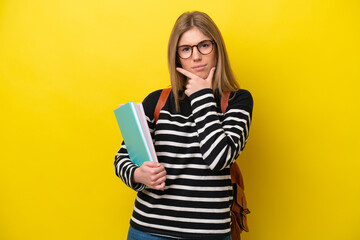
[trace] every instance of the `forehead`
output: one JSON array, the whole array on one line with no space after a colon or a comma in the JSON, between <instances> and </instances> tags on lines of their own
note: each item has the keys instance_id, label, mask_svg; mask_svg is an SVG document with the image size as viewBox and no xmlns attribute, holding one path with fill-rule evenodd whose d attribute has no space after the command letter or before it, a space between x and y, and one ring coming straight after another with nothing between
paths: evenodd
<instances>
[{"instance_id":1,"label":"forehead","mask_svg":"<svg viewBox=\"0 0 360 240\"><path fill-rule=\"evenodd\" d=\"M180 38L178 43L179 47L181 45L195 45L204 40L211 40L208 36L204 35L197 27L194 27L189 30L183 33Z\"/></svg>"}]
</instances>

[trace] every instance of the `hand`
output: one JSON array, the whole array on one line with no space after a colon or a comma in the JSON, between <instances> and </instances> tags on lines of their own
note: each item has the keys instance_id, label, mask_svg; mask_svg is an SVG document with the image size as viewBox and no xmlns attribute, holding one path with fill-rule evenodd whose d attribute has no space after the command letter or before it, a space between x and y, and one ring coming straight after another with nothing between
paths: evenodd
<instances>
[{"instance_id":1,"label":"hand","mask_svg":"<svg viewBox=\"0 0 360 240\"><path fill-rule=\"evenodd\" d=\"M159 163L150 161L149 161L142 163L141 167L137 168L134 173L134 182L139 183L145 184L147 186L153 189L160 190L164 190L166 177L166 171L164 167L164 166Z\"/></svg>"},{"instance_id":2,"label":"hand","mask_svg":"<svg viewBox=\"0 0 360 240\"><path fill-rule=\"evenodd\" d=\"M204 79L182 68L176 68L176 70L186 76L188 79L186 87L185 93L188 97L194 93L200 90L207 88L212 88L212 84L213 76L215 71L215 67L214 67L210 70L209 74L206 79Z\"/></svg>"}]
</instances>

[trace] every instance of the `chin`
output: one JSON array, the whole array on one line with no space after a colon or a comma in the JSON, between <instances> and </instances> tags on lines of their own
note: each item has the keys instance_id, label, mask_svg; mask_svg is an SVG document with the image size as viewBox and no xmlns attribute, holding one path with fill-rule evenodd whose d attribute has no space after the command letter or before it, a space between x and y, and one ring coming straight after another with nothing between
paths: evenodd
<instances>
[{"instance_id":1,"label":"chin","mask_svg":"<svg viewBox=\"0 0 360 240\"><path fill-rule=\"evenodd\" d=\"M199 72L193 71L195 72L191 72L201 78L206 79L207 78L210 71L203 71Z\"/></svg>"},{"instance_id":2,"label":"chin","mask_svg":"<svg viewBox=\"0 0 360 240\"><path fill-rule=\"evenodd\" d=\"M206 79L208 76L208 74L203 74L200 76L202 79Z\"/></svg>"},{"instance_id":3,"label":"chin","mask_svg":"<svg viewBox=\"0 0 360 240\"><path fill-rule=\"evenodd\" d=\"M210 72L210 69L209 71L203 72L200 73L201 77L201 78L206 79L208 76Z\"/></svg>"}]
</instances>

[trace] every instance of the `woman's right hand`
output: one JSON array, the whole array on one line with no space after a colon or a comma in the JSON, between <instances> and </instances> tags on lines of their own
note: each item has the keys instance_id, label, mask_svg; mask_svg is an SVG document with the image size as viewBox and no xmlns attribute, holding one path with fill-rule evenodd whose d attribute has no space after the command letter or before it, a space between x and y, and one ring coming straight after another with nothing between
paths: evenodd
<instances>
[{"instance_id":1,"label":"woman's right hand","mask_svg":"<svg viewBox=\"0 0 360 240\"><path fill-rule=\"evenodd\" d=\"M166 171L164 167L164 166L159 163L150 161L148 161L143 163L140 167L135 170L133 179L135 183L140 183L144 184L149 187L156 190L164 190L166 177Z\"/></svg>"}]
</instances>

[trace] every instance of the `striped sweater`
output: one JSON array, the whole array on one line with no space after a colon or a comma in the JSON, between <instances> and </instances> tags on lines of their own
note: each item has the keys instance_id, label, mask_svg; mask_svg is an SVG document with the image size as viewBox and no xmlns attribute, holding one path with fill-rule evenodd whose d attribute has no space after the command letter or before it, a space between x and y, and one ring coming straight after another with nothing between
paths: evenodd
<instances>
[{"instance_id":1,"label":"striped sweater","mask_svg":"<svg viewBox=\"0 0 360 240\"><path fill-rule=\"evenodd\" d=\"M230 234L230 225L231 221L230 208L232 197L232 189L230 173L230 167L244 148L248 138L250 124L252 117L253 100L251 94L245 90L240 90L230 95L230 99L225 114L221 114L220 103L220 98L209 89L203 89L180 101L180 112L176 112L173 94L171 92L160 114L156 124L154 120L154 110L160 95L161 90L149 94L143 101L145 112L159 162L165 167L167 174L164 192L147 188L142 184L132 182L134 172L137 167L130 161L124 142L115 157L115 173L127 185L138 192L130 223L135 229L152 234L176 238L207 239L216 239L225 237Z\"/></svg>"}]
</instances>

